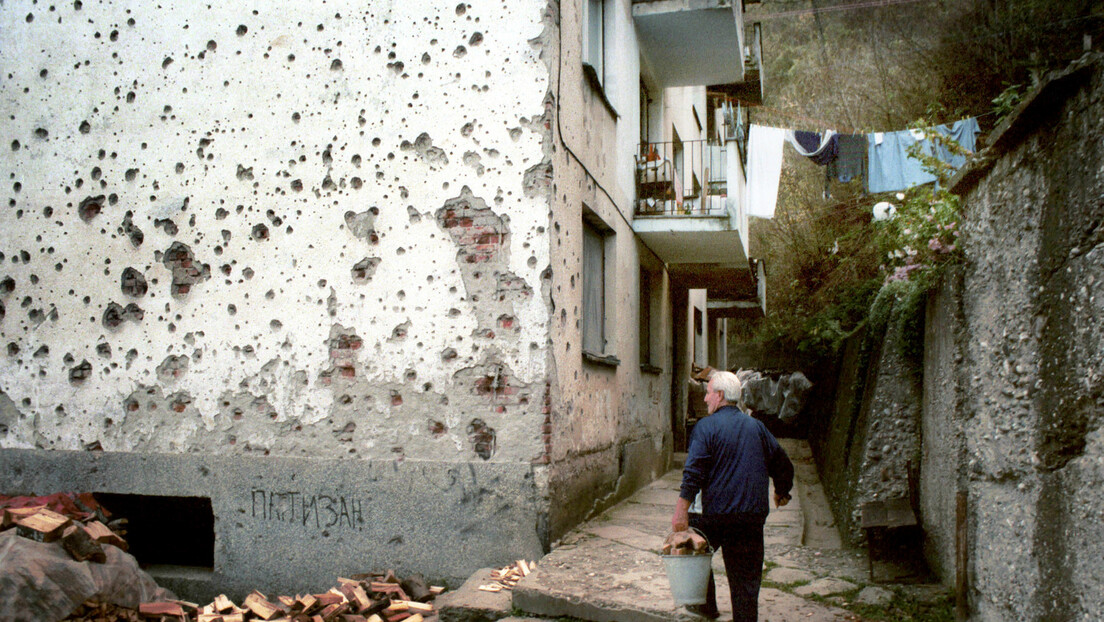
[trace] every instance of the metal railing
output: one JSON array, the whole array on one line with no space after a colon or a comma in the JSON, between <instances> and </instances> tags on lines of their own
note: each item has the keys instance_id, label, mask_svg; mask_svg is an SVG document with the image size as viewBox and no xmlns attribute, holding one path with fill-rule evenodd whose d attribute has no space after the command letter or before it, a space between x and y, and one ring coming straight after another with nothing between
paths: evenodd
<instances>
[{"instance_id":1,"label":"metal railing","mask_svg":"<svg viewBox=\"0 0 1104 622\"><path fill-rule=\"evenodd\" d=\"M637 215L722 215L726 213L727 185L727 157L724 145L707 140L640 143L636 157L636 204L635 211Z\"/></svg>"}]
</instances>

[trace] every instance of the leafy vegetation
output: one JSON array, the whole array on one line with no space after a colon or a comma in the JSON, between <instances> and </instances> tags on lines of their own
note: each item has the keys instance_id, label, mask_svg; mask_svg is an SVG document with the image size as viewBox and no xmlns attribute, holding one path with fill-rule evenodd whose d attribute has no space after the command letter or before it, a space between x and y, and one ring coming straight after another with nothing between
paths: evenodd
<instances>
[{"instance_id":1,"label":"leafy vegetation","mask_svg":"<svg viewBox=\"0 0 1104 622\"><path fill-rule=\"evenodd\" d=\"M1049 70L1061 68L1083 52L1087 36L1098 43L1104 36L1104 19L1095 0L982 0L930 1L834 10L849 3L819 0L780 0L749 6L747 21L763 20L766 105L752 110L753 123L809 130L831 129L856 133L928 127L975 115L985 132L1015 109L1026 91ZM730 333L735 340L764 342L814 358L835 354L843 340L864 322L899 322L907 355L917 359L921 353L924 304L928 291L938 283L945 269L961 260L960 199L944 190L951 170L938 160L920 157L940 181L937 189L926 185L897 195L865 195L860 183L826 182L825 171L787 148L775 219L754 221L751 227L751 255L764 258L767 271L768 316L752 327ZM895 218L875 221L871 211L879 203L891 203Z\"/></svg>"}]
</instances>

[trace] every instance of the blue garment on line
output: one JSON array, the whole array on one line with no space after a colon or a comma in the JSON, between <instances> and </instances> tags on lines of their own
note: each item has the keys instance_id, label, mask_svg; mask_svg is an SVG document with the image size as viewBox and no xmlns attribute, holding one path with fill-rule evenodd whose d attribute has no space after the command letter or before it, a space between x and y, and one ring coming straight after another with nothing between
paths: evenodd
<instances>
[{"instance_id":1,"label":"blue garment on line","mask_svg":"<svg viewBox=\"0 0 1104 622\"><path fill-rule=\"evenodd\" d=\"M868 164L867 191L873 193L900 191L918 185L936 181L936 177L923 169L920 161L909 156L908 149L917 143L922 154L934 156L958 169L965 163L965 156L954 156L943 146L935 146L932 141L916 130L904 130L895 132L867 134ZM941 125L933 129L955 140L970 152L976 151L976 135L980 131L975 117L956 122L953 126Z\"/></svg>"}]
</instances>

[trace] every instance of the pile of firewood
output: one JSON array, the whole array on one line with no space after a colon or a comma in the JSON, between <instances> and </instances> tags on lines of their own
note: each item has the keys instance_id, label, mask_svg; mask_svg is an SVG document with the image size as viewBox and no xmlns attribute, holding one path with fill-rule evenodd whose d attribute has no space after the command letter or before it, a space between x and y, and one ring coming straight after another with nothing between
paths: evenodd
<instances>
[{"instance_id":1,"label":"pile of firewood","mask_svg":"<svg viewBox=\"0 0 1104 622\"><path fill-rule=\"evenodd\" d=\"M22 536L41 542L49 543L60 540L62 547L77 561L105 562L106 558L103 548L104 544L116 546L125 551L129 547L122 536L126 534L122 528L126 523L126 518L110 523L123 534L118 533L103 522L110 515L92 500L70 495L59 494L48 497L31 498L27 497L1 498L2 516L0 520L0 531L14 528Z\"/></svg>"},{"instance_id":2,"label":"pile of firewood","mask_svg":"<svg viewBox=\"0 0 1104 622\"><path fill-rule=\"evenodd\" d=\"M419 622L437 619L435 607L430 601L445 590L441 587L427 586L419 574L401 581L389 570L386 574L356 575L351 578L339 578L337 586L324 593L277 597L271 600L259 591L252 592L238 605L224 595L220 595L211 603L204 606L177 600L140 604L139 612L145 620L157 619L161 622L244 622L254 620L274 622Z\"/></svg>"},{"instance_id":3,"label":"pile of firewood","mask_svg":"<svg viewBox=\"0 0 1104 622\"><path fill-rule=\"evenodd\" d=\"M520 579L528 575L536 565L535 561L528 562L524 560L519 560L513 564L499 569L492 570L490 577L494 582L478 586L479 590L491 592L498 592L512 589Z\"/></svg>"}]
</instances>

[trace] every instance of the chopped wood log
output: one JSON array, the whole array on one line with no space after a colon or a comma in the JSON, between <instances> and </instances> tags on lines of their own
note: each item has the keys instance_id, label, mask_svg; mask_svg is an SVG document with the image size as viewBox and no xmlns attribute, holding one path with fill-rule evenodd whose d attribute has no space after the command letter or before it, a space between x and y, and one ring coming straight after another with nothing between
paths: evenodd
<instances>
[{"instance_id":1,"label":"chopped wood log","mask_svg":"<svg viewBox=\"0 0 1104 622\"><path fill-rule=\"evenodd\" d=\"M223 622L244 622L244 617L245 617L243 612L237 612L230 614L223 614Z\"/></svg>"},{"instance_id":2,"label":"chopped wood log","mask_svg":"<svg viewBox=\"0 0 1104 622\"><path fill-rule=\"evenodd\" d=\"M325 593L312 595L324 607L333 604L339 603L344 601L344 595L339 593L336 594L331 591Z\"/></svg>"},{"instance_id":3,"label":"chopped wood log","mask_svg":"<svg viewBox=\"0 0 1104 622\"><path fill-rule=\"evenodd\" d=\"M526 561L523 559L516 562L522 576L527 576L530 572L530 568Z\"/></svg>"},{"instance_id":4,"label":"chopped wood log","mask_svg":"<svg viewBox=\"0 0 1104 622\"><path fill-rule=\"evenodd\" d=\"M337 619L342 614L348 611L349 603L345 602L341 602L330 605L323 609L319 614L324 621L325 622L331 622Z\"/></svg>"},{"instance_id":5,"label":"chopped wood log","mask_svg":"<svg viewBox=\"0 0 1104 622\"><path fill-rule=\"evenodd\" d=\"M40 510L46 508L45 504L21 508L4 508L2 520L0 520L0 530L15 526L16 520L22 518L35 514Z\"/></svg>"},{"instance_id":6,"label":"chopped wood log","mask_svg":"<svg viewBox=\"0 0 1104 622\"><path fill-rule=\"evenodd\" d=\"M372 615L368 617L367 622L384 622L383 618L379 616L381 615L376 614L372 614Z\"/></svg>"},{"instance_id":7,"label":"chopped wood log","mask_svg":"<svg viewBox=\"0 0 1104 622\"><path fill-rule=\"evenodd\" d=\"M270 620L280 614L281 610L274 604L268 601L266 597L257 590L247 596L243 604L249 610L262 619L266 620Z\"/></svg>"},{"instance_id":8,"label":"chopped wood log","mask_svg":"<svg viewBox=\"0 0 1104 622\"><path fill-rule=\"evenodd\" d=\"M343 617L343 622L367 622L367 618L363 616L354 614L345 614Z\"/></svg>"},{"instance_id":9,"label":"chopped wood log","mask_svg":"<svg viewBox=\"0 0 1104 622\"><path fill-rule=\"evenodd\" d=\"M139 613L144 616L149 617L172 616L183 617L185 614L184 608L179 603L167 601L155 601L157 602L141 603L139 606Z\"/></svg>"},{"instance_id":10,"label":"chopped wood log","mask_svg":"<svg viewBox=\"0 0 1104 622\"><path fill-rule=\"evenodd\" d=\"M430 593L434 596L438 596L446 591L446 588L443 586L430 586L429 589Z\"/></svg>"},{"instance_id":11,"label":"chopped wood log","mask_svg":"<svg viewBox=\"0 0 1104 622\"><path fill-rule=\"evenodd\" d=\"M393 600L410 600L410 598L400 585L391 583L381 582L371 582L369 588L373 592L387 595Z\"/></svg>"},{"instance_id":12,"label":"chopped wood log","mask_svg":"<svg viewBox=\"0 0 1104 622\"><path fill-rule=\"evenodd\" d=\"M322 606L318 598L310 594L298 598L297 603L303 614L310 614L322 607Z\"/></svg>"},{"instance_id":13,"label":"chopped wood log","mask_svg":"<svg viewBox=\"0 0 1104 622\"><path fill-rule=\"evenodd\" d=\"M424 619L421 613L416 613L411 616L404 621L406 622L423 622Z\"/></svg>"},{"instance_id":14,"label":"chopped wood log","mask_svg":"<svg viewBox=\"0 0 1104 622\"><path fill-rule=\"evenodd\" d=\"M197 622L223 622L223 616L218 613L201 613L197 615Z\"/></svg>"},{"instance_id":15,"label":"chopped wood log","mask_svg":"<svg viewBox=\"0 0 1104 622\"><path fill-rule=\"evenodd\" d=\"M84 526L86 530L93 539L103 544L111 544L125 551L128 549L128 544L117 534L104 524L98 521L91 521Z\"/></svg>"},{"instance_id":16,"label":"chopped wood log","mask_svg":"<svg viewBox=\"0 0 1104 622\"><path fill-rule=\"evenodd\" d=\"M220 613L225 613L234 612L237 607L225 594L219 594L212 603L215 610Z\"/></svg>"},{"instance_id":17,"label":"chopped wood log","mask_svg":"<svg viewBox=\"0 0 1104 622\"><path fill-rule=\"evenodd\" d=\"M15 525L21 530L21 534L43 542L51 542L60 538L64 529L72 523L71 519L61 514L43 508L32 514L18 517L14 519Z\"/></svg>"},{"instance_id":18,"label":"chopped wood log","mask_svg":"<svg viewBox=\"0 0 1104 622\"><path fill-rule=\"evenodd\" d=\"M285 606L289 608L296 604L296 600L289 596L281 595L276 598Z\"/></svg>"},{"instance_id":19,"label":"chopped wood log","mask_svg":"<svg viewBox=\"0 0 1104 622\"><path fill-rule=\"evenodd\" d=\"M71 557L77 561L91 560L98 563L106 563L106 555L101 545L91 537L81 524L71 524L62 532L61 544Z\"/></svg>"},{"instance_id":20,"label":"chopped wood log","mask_svg":"<svg viewBox=\"0 0 1104 622\"><path fill-rule=\"evenodd\" d=\"M431 604L414 601L393 601L391 607L388 607L387 611L400 611L423 612L432 612L435 607Z\"/></svg>"},{"instance_id":21,"label":"chopped wood log","mask_svg":"<svg viewBox=\"0 0 1104 622\"><path fill-rule=\"evenodd\" d=\"M373 601L369 597L365 589L361 585L357 584L353 589L353 597L351 600L357 607L358 612L369 609L373 605Z\"/></svg>"}]
</instances>

